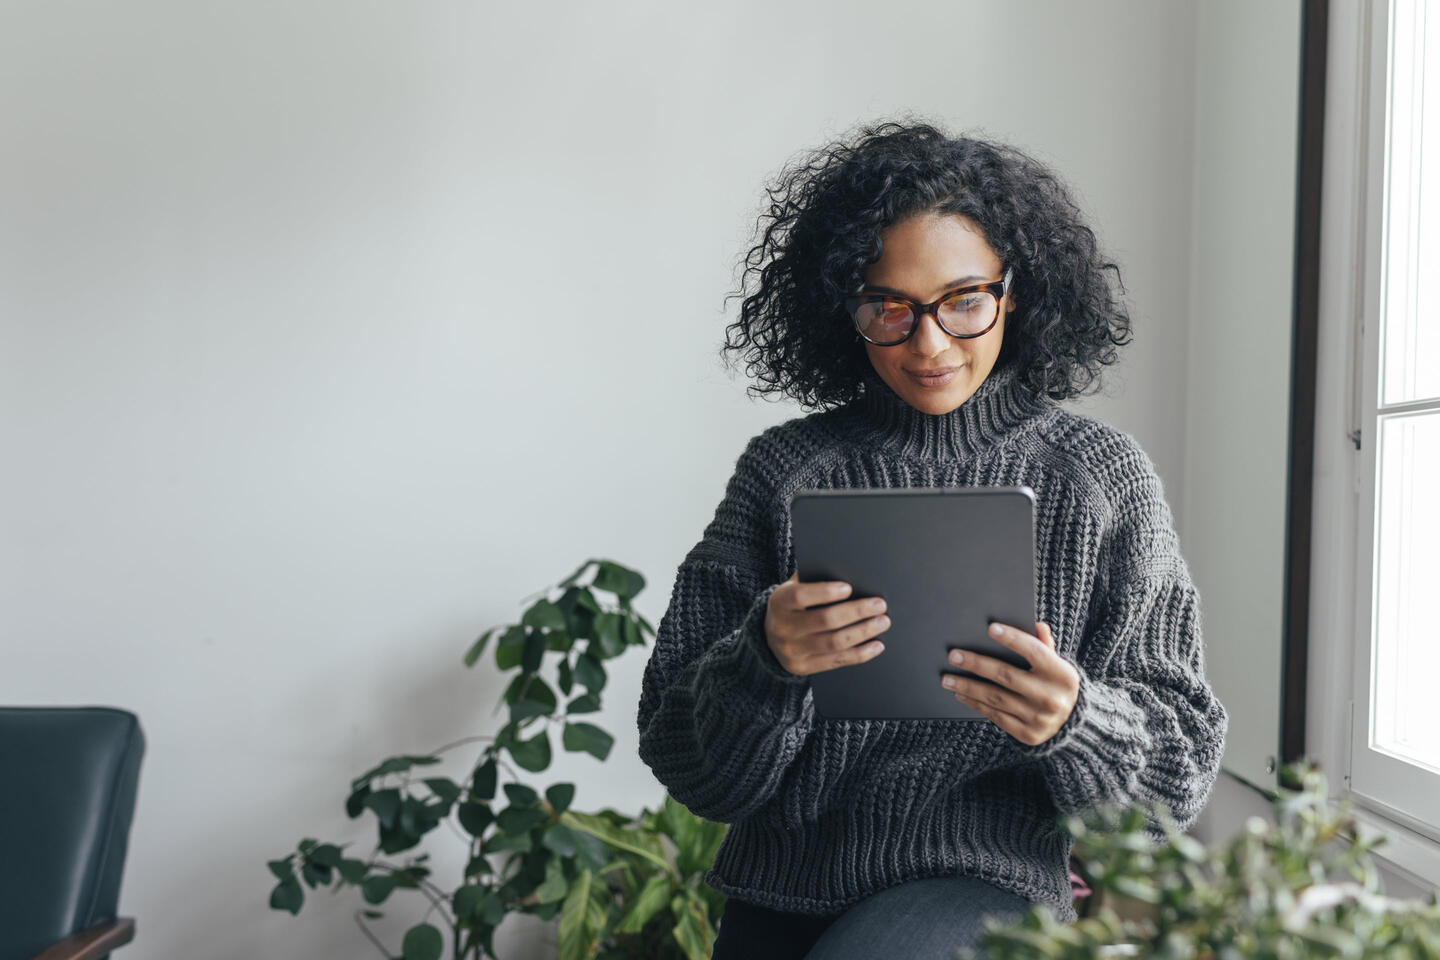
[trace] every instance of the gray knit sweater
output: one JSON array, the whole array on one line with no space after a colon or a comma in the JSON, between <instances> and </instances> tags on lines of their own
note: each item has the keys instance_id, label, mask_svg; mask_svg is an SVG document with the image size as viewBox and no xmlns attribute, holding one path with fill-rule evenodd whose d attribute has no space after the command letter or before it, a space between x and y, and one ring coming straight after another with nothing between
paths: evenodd
<instances>
[{"instance_id":1,"label":"gray knit sweater","mask_svg":"<svg viewBox=\"0 0 1440 960\"><path fill-rule=\"evenodd\" d=\"M975 875L1074 920L1068 869L1070 842L1057 817L1106 802L1161 801L1183 827L1192 823L1208 798L1220 761L1228 716L1205 680L1200 607L1153 464L1131 435L1026 391L1010 369L996 368L959 409L937 417L911 407L870 370L863 398L838 409L813 413L764 430L745 447L713 518L681 564L644 675L638 713L640 755L671 794L699 816L732 825L706 880L727 895L775 909L815 914L837 912L866 896L908 879L955 874ZM800 488L925 487L1026 484L1036 492L1037 618L1052 625L1058 651L1080 675L1079 696L1069 720L1050 741L1024 745L989 721L851 721L816 718L808 678L787 673L766 645L764 622L769 594L794 571L789 522L789 498Z\"/></svg>"}]
</instances>

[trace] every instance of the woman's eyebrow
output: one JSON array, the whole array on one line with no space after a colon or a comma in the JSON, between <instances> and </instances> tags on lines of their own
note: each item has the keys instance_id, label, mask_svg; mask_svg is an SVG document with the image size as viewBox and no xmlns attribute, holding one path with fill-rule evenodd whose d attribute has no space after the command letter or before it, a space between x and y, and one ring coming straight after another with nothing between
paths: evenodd
<instances>
[{"instance_id":1,"label":"woman's eyebrow","mask_svg":"<svg viewBox=\"0 0 1440 960\"><path fill-rule=\"evenodd\" d=\"M952 281L942 287L942 292L947 291L959 286L988 282L987 278L977 275L971 275ZM866 283L863 289L892 294L899 296L906 297L910 296L903 291L881 285Z\"/></svg>"}]
</instances>

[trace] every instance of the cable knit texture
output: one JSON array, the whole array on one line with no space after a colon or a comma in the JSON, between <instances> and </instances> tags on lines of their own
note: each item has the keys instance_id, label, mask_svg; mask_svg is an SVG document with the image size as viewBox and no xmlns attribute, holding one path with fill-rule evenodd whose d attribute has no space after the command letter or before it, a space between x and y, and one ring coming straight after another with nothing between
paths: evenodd
<instances>
[{"instance_id":1,"label":"cable knit texture","mask_svg":"<svg viewBox=\"0 0 1440 960\"><path fill-rule=\"evenodd\" d=\"M1160 801L1187 828L1202 808L1216 779L1228 717L1205 680L1199 597L1179 551L1172 515L1152 463L1131 435L1028 392L1009 369L999 368L957 410L936 417L911 407L870 370L862 398L841 408L801 416L761 432L743 450L713 518L680 565L643 679L638 715L640 755L674 797L702 817L732 825L706 879L725 894L775 909L814 914L837 912L886 887L912 879L957 873L977 876L1074 920L1068 869L1070 843L1057 818L1107 802ZM813 712L809 678L786 672L766 645L764 623L769 595L794 571L789 518L790 498L803 488L883 488L1027 485L1035 491L1037 611L1054 631L1058 651L1080 674L1079 700L1062 728L1045 744L1024 745L989 721L824 720Z\"/></svg>"}]
</instances>

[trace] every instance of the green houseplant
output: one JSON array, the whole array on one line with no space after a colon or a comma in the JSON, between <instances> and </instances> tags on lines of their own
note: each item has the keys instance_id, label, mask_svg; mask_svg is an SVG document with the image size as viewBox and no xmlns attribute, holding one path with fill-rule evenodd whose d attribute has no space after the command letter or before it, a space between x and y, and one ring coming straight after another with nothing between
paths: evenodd
<instances>
[{"instance_id":1,"label":"green houseplant","mask_svg":"<svg viewBox=\"0 0 1440 960\"><path fill-rule=\"evenodd\" d=\"M457 960L494 957L493 933L508 914L519 911L558 921L561 960L643 958L706 960L724 898L701 879L724 835L724 826L702 821L668 796L659 808L630 816L610 809L588 814L574 809L575 784L554 782L542 790L523 781L549 768L557 735L561 748L606 760L614 739L597 725L575 718L599 711L608 662L655 633L632 604L645 582L640 573L609 560L591 559L531 603L518 622L487 629L464 654L465 665L474 667L491 643L497 669L515 673L497 706L507 709L507 720L494 735L466 737L429 752L389 757L352 780L344 807L349 818L375 817L377 845L368 857L349 856L343 846L306 837L290 855L267 862L275 880L270 907L298 915L307 888L354 886L369 906L356 910L355 921L383 956L414 960L436 960L447 953ZM421 852L393 862L384 858L413 851L427 835L449 821L467 845L466 865L457 888L442 890ZM412 891L421 898L424 913L406 932L398 953L391 953L365 921L385 915L377 908L398 891ZM462 777L435 775L443 754L477 743L485 744Z\"/></svg>"},{"instance_id":2,"label":"green houseplant","mask_svg":"<svg viewBox=\"0 0 1440 960\"><path fill-rule=\"evenodd\" d=\"M1110 892L1150 905L1141 919L1121 919L1109 906L1072 924L1060 924L1046 908L1034 908L1018 923L988 922L974 955L997 960L1081 960L1146 957L1174 960L1306 960L1331 957L1352 960L1440 960L1440 907L1433 892L1428 903L1385 897L1370 853L1380 843L1361 838L1347 801L1330 808L1324 776L1311 760L1285 766L1281 779L1299 788L1279 790L1274 796L1275 824L1253 816L1230 842L1210 850L1178 829L1163 806L1102 809L1065 820L1065 829L1075 837L1075 852L1096 892ZM1159 825L1163 841L1146 829L1147 815Z\"/></svg>"}]
</instances>

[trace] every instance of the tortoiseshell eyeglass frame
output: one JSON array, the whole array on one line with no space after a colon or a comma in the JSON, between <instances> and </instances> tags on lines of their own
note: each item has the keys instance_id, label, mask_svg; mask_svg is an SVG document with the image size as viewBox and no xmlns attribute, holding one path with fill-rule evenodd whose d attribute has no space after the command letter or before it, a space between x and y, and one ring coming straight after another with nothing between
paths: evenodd
<instances>
[{"instance_id":1,"label":"tortoiseshell eyeglass frame","mask_svg":"<svg viewBox=\"0 0 1440 960\"><path fill-rule=\"evenodd\" d=\"M1001 280L953 289L935 301L924 304L899 295L877 293L873 294L857 293L846 298L845 306L858 335L868 342L878 346L895 346L907 341L919 326L920 319L926 314L934 316L938 325L951 336L962 339L971 339L989 334L998 320L1000 303L1008 292L1013 268L1007 268ZM995 315L984 330L970 334L959 334L949 330L939 318L938 311L941 304L953 297L984 290L991 295L995 303ZM863 304L876 301L891 301L907 304L913 318L908 331L900 340L882 342L871 339L860 328L856 313Z\"/></svg>"}]
</instances>

